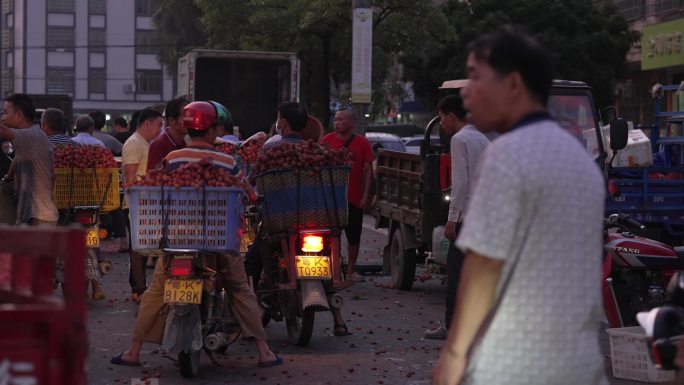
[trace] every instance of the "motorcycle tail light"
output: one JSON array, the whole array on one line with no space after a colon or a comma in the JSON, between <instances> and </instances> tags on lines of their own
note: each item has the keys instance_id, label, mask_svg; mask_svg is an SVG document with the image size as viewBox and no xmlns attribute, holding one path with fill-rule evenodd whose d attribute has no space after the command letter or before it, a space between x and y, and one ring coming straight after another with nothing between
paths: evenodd
<instances>
[{"instance_id":1,"label":"motorcycle tail light","mask_svg":"<svg viewBox=\"0 0 684 385\"><path fill-rule=\"evenodd\" d=\"M93 210L80 210L75 213L75 218L76 222L86 226L94 225L97 221L97 211Z\"/></svg>"},{"instance_id":2,"label":"motorcycle tail light","mask_svg":"<svg viewBox=\"0 0 684 385\"><path fill-rule=\"evenodd\" d=\"M660 353L656 344L654 343L650 343L651 349L651 357L653 360L654 365L659 368L663 367L662 366L662 359Z\"/></svg>"},{"instance_id":3,"label":"motorcycle tail light","mask_svg":"<svg viewBox=\"0 0 684 385\"><path fill-rule=\"evenodd\" d=\"M319 252L323 250L324 246L324 241L323 237L319 235L315 235L307 234L308 235L303 235L302 240L302 245L301 250L304 252Z\"/></svg>"},{"instance_id":4,"label":"motorcycle tail light","mask_svg":"<svg viewBox=\"0 0 684 385\"><path fill-rule=\"evenodd\" d=\"M192 259L172 259L169 263L169 270L171 276L190 276L192 273Z\"/></svg>"},{"instance_id":5,"label":"motorcycle tail light","mask_svg":"<svg viewBox=\"0 0 684 385\"><path fill-rule=\"evenodd\" d=\"M106 239L108 235L108 233L106 229L99 229L99 235L100 239Z\"/></svg>"}]
</instances>

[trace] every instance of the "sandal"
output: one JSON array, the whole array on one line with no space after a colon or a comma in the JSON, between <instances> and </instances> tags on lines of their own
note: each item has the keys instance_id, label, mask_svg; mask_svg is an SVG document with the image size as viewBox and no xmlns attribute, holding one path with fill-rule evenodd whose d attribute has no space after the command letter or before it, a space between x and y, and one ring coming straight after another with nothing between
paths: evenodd
<instances>
[{"instance_id":1,"label":"sandal","mask_svg":"<svg viewBox=\"0 0 684 385\"><path fill-rule=\"evenodd\" d=\"M348 336L354 334L350 332L345 324L335 324L334 327L334 335L337 336Z\"/></svg>"}]
</instances>

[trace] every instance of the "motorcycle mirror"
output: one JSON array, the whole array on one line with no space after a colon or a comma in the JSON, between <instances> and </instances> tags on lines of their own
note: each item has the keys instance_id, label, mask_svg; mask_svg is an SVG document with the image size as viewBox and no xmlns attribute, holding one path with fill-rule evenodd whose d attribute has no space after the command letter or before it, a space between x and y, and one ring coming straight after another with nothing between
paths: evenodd
<instances>
[{"instance_id":1,"label":"motorcycle mirror","mask_svg":"<svg viewBox=\"0 0 684 385\"><path fill-rule=\"evenodd\" d=\"M627 121L621 118L616 118L610 122L610 146L613 151L617 151L621 150L625 148L628 142L628 128Z\"/></svg>"}]
</instances>

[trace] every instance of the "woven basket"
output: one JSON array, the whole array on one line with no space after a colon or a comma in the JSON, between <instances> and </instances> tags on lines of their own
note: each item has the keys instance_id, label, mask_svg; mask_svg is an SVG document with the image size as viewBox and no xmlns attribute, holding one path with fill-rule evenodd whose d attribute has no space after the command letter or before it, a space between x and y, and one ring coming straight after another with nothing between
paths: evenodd
<instances>
[{"instance_id":1,"label":"woven basket","mask_svg":"<svg viewBox=\"0 0 684 385\"><path fill-rule=\"evenodd\" d=\"M53 190L53 201L58 209L68 209L77 206L101 206L101 210L106 212L117 210L120 206L119 173L118 168L89 168L85 169L75 168L57 168L53 170L55 179Z\"/></svg>"},{"instance_id":2,"label":"woven basket","mask_svg":"<svg viewBox=\"0 0 684 385\"><path fill-rule=\"evenodd\" d=\"M271 170L256 177L257 188L263 196L263 203L262 208L264 225L267 233L276 233L291 230L326 228L341 228L346 226L348 221L348 213L347 190L350 168L345 166L314 169L287 169Z\"/></svg>"}]
</instances>

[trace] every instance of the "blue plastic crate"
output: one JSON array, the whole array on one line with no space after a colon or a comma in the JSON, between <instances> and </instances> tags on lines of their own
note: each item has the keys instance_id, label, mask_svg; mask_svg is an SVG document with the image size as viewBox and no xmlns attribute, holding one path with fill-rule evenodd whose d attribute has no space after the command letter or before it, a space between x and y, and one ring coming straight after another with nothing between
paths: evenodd
<instances>
[{"instance_id":1,"label":"blue plastic crate","mask_svg":"<svg viewBox=\"0 0 684 385\"><path fill-rule=\"evenodd\" d=\"M240 242L239 231L244 213L244 190L237 188L211 187L196 189L192 187L183 187L179 188L165 187L163 191L164 199L162 210L162 187L133 186L128 191L130 213L132 250L141 250L160 249L163 225L167 222L168 243L166 247L240 253Z\"/></svg>"}]
</instances>

